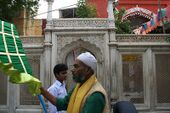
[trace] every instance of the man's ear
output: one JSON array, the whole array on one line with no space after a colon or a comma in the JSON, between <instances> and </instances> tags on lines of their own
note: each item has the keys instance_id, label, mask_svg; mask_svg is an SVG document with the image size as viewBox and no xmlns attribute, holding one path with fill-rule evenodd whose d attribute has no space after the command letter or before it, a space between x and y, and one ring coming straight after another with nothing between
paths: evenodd
<instances>
[{"instance_id":1,"label":"man's ear","mask_svg":"<svg viewBox=\"0 0 170 113\"><path fill-rule=\"evenodd\" d=\"M59 76L59 74L56 73L55 76L57 79Z\"/></svg>"},{"instance_id":2,"label":"man's ear","mask_svg":"<svg viewBox=\"0 0 170 113\"><path fill-rule=\"evenodd\" d=\"M89 67L88 67L86 72L89 73L91 72L91 68Z\"/></svg>"},{"instance_id":3,"label":"man's ear","mask_svg":"<svg viewBox=\"0 0 170 113\"><path fill-rule=\"evenodd\" d=\"M61 75L57 74L55 75L58 77Z\"/></svg>"}]
</instances>

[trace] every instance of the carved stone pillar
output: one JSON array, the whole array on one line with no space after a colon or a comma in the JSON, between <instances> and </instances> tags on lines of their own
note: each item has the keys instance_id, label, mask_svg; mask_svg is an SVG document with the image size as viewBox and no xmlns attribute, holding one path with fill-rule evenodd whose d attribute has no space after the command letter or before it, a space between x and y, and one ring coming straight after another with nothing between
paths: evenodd
<instances>
[{"instance_id":1,"label":"carved stone pillar","mask_svg":"<svg viewBox=\"0 0 170 113\"><path fill-rule=\"evenodd\" d=\"M48 6L47 17L47 23L46 28L49 28L51 26L52 22L52 5L54 1L55 0L45 0L48 2Z\"/></svg>"},{"instance_id":2,"label":"carved stone pillar","mask_svg":"<svg viewBox=\"0 0 170 113\"><path fill-rule=\"evenodd\" d=\"M51 76L51 50L52 46L51 39L52 35L51 37L51 32L47 31L49 32L45 32L45 36L44 47L45 52L44 50L45 65L45 72L44 81L44 85L46 88L50 85L49 81L50 82L52 74Z\"/></svg>"},{"instance_id":3,"label":"carved stone pillar","mask_svg":"<svg viewBox=\"0 0 170 113\"><path fill-rule=\"evenodd\" d=\"M107 9L108 14L109 26L115 28L115 20L113 10L113 0L108 0L108 4Z\"/></svg>"},{"instance_id":4,"label":"carved stone pillar","mask_svg":"<svg viewBox=\"0 0 170 113\"><path fill-rule=\"evenodd\" d=\"M108 18L114 19L113 10L113 0L108 0L108 5L107 10L108 14Z\"/></svg>"},{"instance_id":5,"label":"carved stone pillar","mask_svg":"<svg viewBox=\"0 0 170 113\"><path fill-rule=\"evenodd\" d=\"M55 0L46 0L48 3L48 7L47 20L52 20L52 5L54 1Z\"/></svg>"}]
</instances>

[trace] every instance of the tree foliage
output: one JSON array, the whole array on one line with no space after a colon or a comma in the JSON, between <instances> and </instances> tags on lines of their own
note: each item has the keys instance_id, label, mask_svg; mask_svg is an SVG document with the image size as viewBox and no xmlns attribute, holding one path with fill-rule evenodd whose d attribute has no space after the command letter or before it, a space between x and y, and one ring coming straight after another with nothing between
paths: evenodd
<instances>
[{"instance_id":1,"label":"tree foliage","mask_svg":"<svg viewBox=\"0 0 170 113\"><path fill-rule=\"evenodd\" d=\"M11 22L14 19L12 18L18 17L23 9L26 9L26 12L27 16L34 16L37 12L38 8L38 4L39 0L0 0L0 19L3 20Z\"/></svg>"},{"instance_id":2,"label":"tree foliage","mask_svg":"<svg viewBox=\"0 0 170 113\"><path fill-rule=\"evenodd\" d=\"M85 3L84 0L79 0L78 3L77 9L76 12L76 16L79 18L92 18L96 17L97 13L96 12L96 7L92 5L88 4Z\"/></svg>"},{"instance_id":3,"label":"tree foliage","mask_svg":"<svg viewBox=\"0 0 170 113\"><path fill-rule=\"evenodd\" d=\"M114 11L115 20L116 32L116 33L121 34L131 34L132 33L131 24L130 26L130 21L126 20L127 21L122 21L122 18L125 13L126 10L123 8L118 11Z\"/></svg>"}]
</instances>

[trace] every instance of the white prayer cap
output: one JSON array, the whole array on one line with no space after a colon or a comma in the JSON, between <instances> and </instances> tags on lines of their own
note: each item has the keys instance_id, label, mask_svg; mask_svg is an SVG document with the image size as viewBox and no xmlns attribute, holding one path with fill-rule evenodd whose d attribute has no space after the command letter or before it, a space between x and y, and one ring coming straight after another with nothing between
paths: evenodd
<instances>
[{"instance_id":1,"label":"white prayer cap","mask_svg":"<svg viewBox=\"0 0 170 113\"><path fill-rule=\"evenodd\" d=\"M82 53L76 58L81 61L88 66L92 68L94 72L96 71L97 63L97 61L95 57L89 52L84 52L86 53Z\"/></svg>"}]
</instances>

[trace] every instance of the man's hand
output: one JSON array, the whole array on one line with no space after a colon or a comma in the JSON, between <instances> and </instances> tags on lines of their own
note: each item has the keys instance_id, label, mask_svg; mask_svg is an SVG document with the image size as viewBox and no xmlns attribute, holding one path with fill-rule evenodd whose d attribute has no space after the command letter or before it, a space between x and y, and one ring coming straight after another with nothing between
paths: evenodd
<instances>
[{"instance_id":1,"label":"man's hand","mask_svg":"<svg viewBox=\"0 0 170 113\"><path fill-rule=\"evenodd\" d=\"M51 94L44 88L42 87L40 87L41 94L49 101L54 105L56 105L56 97L55 97Z\"/></svg>"}]
</instances>

